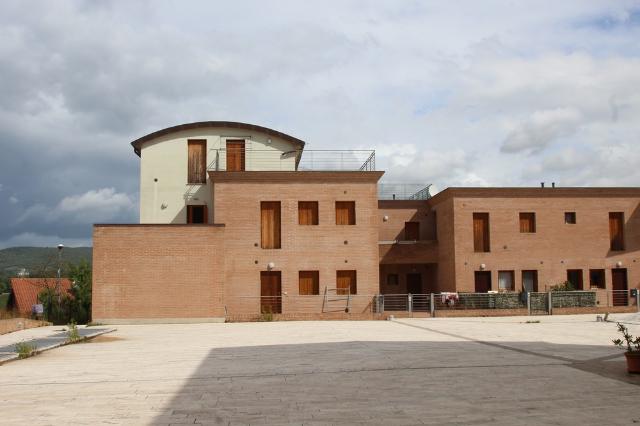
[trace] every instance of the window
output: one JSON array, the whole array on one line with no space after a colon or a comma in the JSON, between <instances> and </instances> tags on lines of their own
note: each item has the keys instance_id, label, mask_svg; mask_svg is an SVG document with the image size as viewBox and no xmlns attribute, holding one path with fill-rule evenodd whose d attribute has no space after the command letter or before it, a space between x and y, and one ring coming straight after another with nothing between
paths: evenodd
<instances>
[{"instance_id":1,"label":"window","mask_svg":"<svg viewBox=\"0 0 640 426\"><path fill-rule=\"evenodd\" d=\"M576 224L576 212L565 212L565 220L564 218L565 224Z\"/></svg>"},{"instance_id":2,"label":"window","mask_svg":"<svg viewBox=\"0 0 640 426\"><path fill-rule=\"evenodd\" d=\"M420 229L419 224L420 226L419 222L405 222L405 226L404 230L405 238L406 241L416 241L420 239L419 234L420 234L419 229Z\"/></svg>"},{"instance_id":3,"label":"window","mask_svg":"<svg viewBox=\"0 0 640 426\"><path fill-rule=\"evenodd\" d=\"M356 225L355 205L355 201L336 201L335 205L336 211L336 225Z\"/></svg>"},{"instance_id":4,"label":"window","mask_svg":"<svg viewBox=\"0 0 640 426\"><path fill-rule=\"evenodd\" d=\"M624 212L610 212L609 215L610 246L611 251L624 251Z\"/></svg>"},{"instance_id":5,"label":"window","mask_svg":"<svg viewBox=\"0 0 640 426\"><path fill-rule=\"evenodd\" d=\"M208 223L207 205L187 205L187 224L204 224Z\"/></svg>"},{"instance_id":6,"label":"window","mask_svg":"<svg viewBox=\"0 0 640 426\"><path fill-rule=\"evenodd\" d=\"M188 140L188 184L202 184L206 183L206 140Z\"/></svg>"},{"instance_id":7,"label":"window","mask_svg":"<svg viewBox=\"0 0 640 426\"><path fill-rule=\"evenodd\" d=\"M399 275L397 274L388 274L387 277L387 285L390 286L395 286L399 285Z\"/></svg>"},{"instance_id":8,"label":"window","mask_svg":"<svg viewBox=\"0 0 640 426\"><path fill-rule=\"evenodd\" d=\"M318 201L299 201L298 204L299 221L299 225L319 225L318 212Z\"/></svg>"},{"instance_id":9,"label":"window","mask_svg":"<svg viewBox=\"0 0 640 426\"><path fill-rule=\"evenodd\" d=\"M226 140L226 171L245 171L245 140Z\"/></svg>"},{"instance_id":10,"label":"window","mask_svg":"<svg viewBox=\"0 0 640 426\"><path fill-rule=\"evenodd\" d=\"M279 201L263 201L261 204L261 247L264 249L281 249L281 206Z\"/></svg>"},{"instance_id":11,"label":"window","mask_svg":"<svg viewBox=\"0 0 640 426\"><path fill-rule=\"evenodd\" d=\"M567 280L572 286L574 290L583 290L583 271L580 269L568 269L567 272Z\"/></svg>"},{"instance_id":12,"label":"window","mask_svg":"<svg viewBox=\"0 0 640 426\"><path fill-rule=\"evenodd\" d=\"M498 271L498 282L500 291L514 291L514 271Z\"/></svg>"},{"instance_id":13,"label":"window","mask_svg":"<svg viewBox=\"0 0 640 426\"><path fill-rule=\"evenodd\" d=\"M473 224L474 246L474 252L489 252L490 250L489 220L489 213L473 213Z\"/></svg>"},{"instance_id":14,"label":"window","mask_svg":"<svg viewBox=\"0 0 640 426\"><path fill-rule=\"evenodd\" d=\"M536 231L535 213L519 213L520 223L520 233L535 233Z\"/></svg>"},{"instance_id":15,"label":"window","mask_svg":"<svg viewBox=\"0 0 640 426\"><path fill-rule=\"evenodd\" d=\"M537 270L522 270L522 283L523 291L528 292L538 292L538 275Z\"/></svg>"},{"instance_id":16,"label":"window","mask_svg":"<svg viewBox=\"0 0 640 426\"><path fill-rule=\"evenodd\" d=\"M591 289L592 288L606 289L605 278L605 269L590 269L589 273L590 285Z\"/></svg>"},{"instance_id":17,"label":"window","mask_svg":"<svg viewBox=\"0 0 640 426\"><path fill-rule=\"evenodd\" d=\"M342 295L351 294L357 294L357 274L355 270L340 270L336 272L336 284L337 294L344 294Z\"/></svg>"},{"instance_id":18,"label":"window","mask_svg":"<svg viewBox=\"0 0 640 426\"><path fill-rule=\"evenodd\" d=\"M319 271L299 271L299 295L319 295Z\"/></svg>"}]
</instances>

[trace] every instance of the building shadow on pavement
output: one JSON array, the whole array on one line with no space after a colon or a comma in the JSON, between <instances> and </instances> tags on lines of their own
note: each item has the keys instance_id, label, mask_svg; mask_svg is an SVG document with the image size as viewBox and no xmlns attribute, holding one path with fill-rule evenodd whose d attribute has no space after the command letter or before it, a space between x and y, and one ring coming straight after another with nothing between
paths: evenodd
<instances>
[{"instance_id":1,"label":"building shadow on pavement","mask_svg":"<svg viewBox=\"0 0 640 426\"><path fill-rule=\"evenodd\" d=\"M163 402L154 424L418 424L609 424L639 422L640 415L635 408L640 394L640 378L627 374L623 353L613 346L563 345L540 342L504 342L444 341L358 341L221 348L212 349L178 392L169 396L149 394L148 398Z\"/></svg>"}]
</instances>

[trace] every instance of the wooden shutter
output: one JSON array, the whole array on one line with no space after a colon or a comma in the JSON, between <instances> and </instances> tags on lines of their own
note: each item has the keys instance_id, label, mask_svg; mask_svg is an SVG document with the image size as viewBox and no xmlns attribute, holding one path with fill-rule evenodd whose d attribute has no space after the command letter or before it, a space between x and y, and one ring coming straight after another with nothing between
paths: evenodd
<instances>
[{"instance_id":1,"label":"wooden shutter","mask_svg":"<svg viewBox=\"0 0 640 426\"><path fill-rule=\"evenodd\" d=\"M355 206L355 201L336 201L335 205L336 209L336 225L356 225Z\"/></svg>"},{"instance_id":2,"label":"wooden shutter","mask_svg":"<svg viewBox=\"0 0 640 426\"><path fill-rule=\"evenodd\" d=\"M208 224L208 209L206 205L187 205L187 224L199 223ZM201 216L201 220L197 220L199 215Z\"/></svg>"},{"instance_id":3,"label":"wooden shutter","mask_svg":"<svg viewBox=\"0 0 640 426\"><path fill-rule=\"evenodd\" d=\"M620 251L624 250L624 212L610 212L609 215L610 246L611 251Z\"/></svg>"},{"instance_id":4,"label":"wooden shutter","mask_svg":"<svg viewBox=\"0 0 640 426\"><path fill-rule=\"evenodd\" d=\"M261 204L261 247L264 249L281 249L281 216L280 201L263 201Z\"/></svg>"},{"instance_id":5,"label":"wooden shutter","mask_svg":"<svg viewBox=\"0 0 640 426\"><path fill-rule=\"evenodd\" d=\"M245 140L227 140L226 145L226 171L245 171Z\"/></svg>"},{"instance_id":6,"label":"wooden shutter","mask_svg":"<svg viewBox=\"0 0 640 426\"><path fill-rule=\"evenodd\" d=\"M299 271L299 295L319 295L319 271Z\"/></svg>"},{"instance_id":7,"label":"wooden shutter","mask_svg":"<svg viewBox=\"0 0 640 426\"><path fill-rule=\"evenodd\" d=\"M299 219L299 225L318 225L319 221L318 216L318 201L301 201L298 203Z\"/></svg>"},{"instance_id":8,"label":"wooden shutter","mask_svg":"<svg viewBox=\"0 0 640 426\"><path fill-rule=\"evenodd\" d=\"M416 241L420 239L419 234L419 222L405 222L405 226L404 230L405 236L405 240L410 241Z\"/></svg>"},{"instance_id":9,"label":"wooden shutter","mask_svg":"<svg viewBox=\"0 0 640 426\"><path fill-rule=\"evenodd\" d=\"M340 271L336 271L336 286L338 294L357 294L357 274L355 270L342 270Z\"/></svg>"},{"instance_id":10,"label":"wooden shutter","mask_svg":"<svg viewBox=\"0 0 640 426\"><path fill-rule=\"evenodd\" d=\"M206 140L188 140L188 183L193 184L197 184L206 183Z\"/></svg>"},{"instance_id":11,"label":"wooden shutter","mask_svg":"<svg viewBox=\"0 0 640 426\"><path fill-rule=\"evenodd\" d=\"M520 233L535 233L536 231L535 217L535 213L519 213L520 223Z\"/></svg>"},{"instance_id":12,"label":"wooden shutter","mask_svg":"<svg viewBox=\"0 0 640 426\"><path fill-rule=\"evenodd\" d=\"M490 252L489 227L489 213L473 213L473 223L474 245L474 252Z\"/></svg>"}]
</instances>

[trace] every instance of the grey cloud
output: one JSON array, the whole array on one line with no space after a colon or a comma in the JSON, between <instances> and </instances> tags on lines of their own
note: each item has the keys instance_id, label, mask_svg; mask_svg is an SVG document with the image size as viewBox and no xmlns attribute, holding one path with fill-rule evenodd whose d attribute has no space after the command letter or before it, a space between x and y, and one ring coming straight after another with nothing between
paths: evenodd
<instances>
[{"instance_id":1,"label":"grey cloud","mask_svg":"<svg viewBox=\"0 0 640 426\"><path fill-rule=\"evenodd\" d=\"M637 45L635 35L622 27L613 38L603 38L600 30L581 29L578 33L572 24L580 17L606 16L619 13L609 2L538 2L519 14L497 2L465 3L468 13L460 14L457 5L428 6L401 2L340 2L327 9L324 2L241 2L231 3L191 2L189 8L177 8L172 3L71 1L39 2L4 0L0 5L0 56L12 59L0 61L0 244L47 243L63 238L89 242L92 221L136 222L139 159L132 152L129 141L157 129L189 121L222 119L252 122L277 129L309 141L309 148L338 149L379 147L380 166L388 169L385 179L430 183L442 188L452 185L520 185L531 180L524 171L534 158L543 173L554 173L552 161L543 162L546 154L580 143L594 152L613 154L638 134L640 61L619 47ZM633 168L619 170L603 162L612 182L629 183L640 176ZM575 172L576 183L603 181L581 172ZM581 53L566 54L568 44ZM605 58L601 52L617 52Z\"/></svg>"},{"instance_id":2,"label":"grey cloud","mask_svg":"<svg viewBox=\"0 0 640 426\"><path fill-rule=\"evenodd\" d=\"M534 112L529 118L508 134L501 146L501 151L507 153L517 153L525 151L534 152L538 152L542 150L559 138L568 136L574 134L577 130L581 123L583 118L581 112L572 108L559 108L554 110L538 111Z\"/></svg>"}]
</instances>

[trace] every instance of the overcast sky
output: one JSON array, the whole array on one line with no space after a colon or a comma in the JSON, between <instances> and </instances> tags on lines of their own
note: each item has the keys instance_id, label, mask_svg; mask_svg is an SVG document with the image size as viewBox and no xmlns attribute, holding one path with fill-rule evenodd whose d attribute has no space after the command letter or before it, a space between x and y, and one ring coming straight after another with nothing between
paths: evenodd
<instances>
[{"instance_id":1,"label":"overcast sky","mask_svg":"<svg viewBox=\"0 0 640 426\"><path fill-rule=\"evenodd\" d=\"M1 1L0 13L0 247L23 245L91 245L91 223L138 221L139 160L128 143L152 131L181 123L205 120L241 121L266 126L305 140L309 149L376 148L378 164L387 170L386 182L431 182L437 190L452 186L537 186L541 180L565 186L635 186L640 180L640 1L399 1L173 1Z\"/></svg>"}]
</instances>

